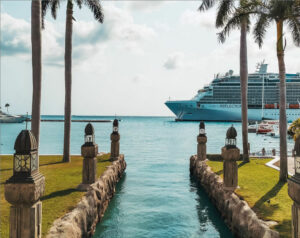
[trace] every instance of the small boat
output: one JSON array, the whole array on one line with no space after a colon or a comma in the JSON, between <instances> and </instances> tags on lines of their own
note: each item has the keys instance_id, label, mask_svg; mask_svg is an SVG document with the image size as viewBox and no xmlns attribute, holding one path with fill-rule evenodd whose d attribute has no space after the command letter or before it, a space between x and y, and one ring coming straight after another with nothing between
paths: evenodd
<instances>
[{"instance_id":1,"label":"small boat","mask_svg":"<svg viewBox=\"0 0 300 238\"><path fill-rule=\"evenodd\" d=\"M21 123L25 121L26 119L26 117L8 114L3 112L0 109L0 123Z\"/></svg>"},{"instance_id":2,"label":"small boat","mask_svg":"<svg viewBox=\"0 0 300 238\"><path fill-rule=\"evenodd\" d=\"M269 133L273 131L273 126L268 124L259 124L257 128L257 129L256 133L259 134L265 134Z\"/></svg>"},{"instance_id":3,"label":"small boat","mask_svg":"<svg viewBox=\"0 0 300 238\"><path fill-rule=\"evenodd\" d=\"M279 133L279 129L278 125L273 125L273 130L272 131L267 133L267 134L265 135L270 136L274 138L279 138L280 137Z\"/></svg>"},{"instance_id":4,"label":"small boat","mask_svg":"<svg viewBox=\"0 0 300 238\"><path fill-rule=\"evenodd\" d=\"M252 124L248 125L248 133L256 133L257 129L257 122L256 124Z\"/></svg>"}]
</instances>

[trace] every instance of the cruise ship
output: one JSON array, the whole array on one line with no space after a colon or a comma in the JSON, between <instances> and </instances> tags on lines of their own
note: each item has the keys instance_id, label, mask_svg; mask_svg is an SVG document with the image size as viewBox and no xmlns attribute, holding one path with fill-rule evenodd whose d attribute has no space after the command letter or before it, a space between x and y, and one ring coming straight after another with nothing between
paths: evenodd
<instances>
[{"instance_id":1,"label":"cruise ship","mask_svg":"<svg viewBox=\"0 0 300 238\"><path fill-rule=\"evenodd\" d=\"M176 121L241 121L241 102L240 79L239 75L234 75L232 70L230 70L223 76L216 75L211 83L198 91L197 95L190 100L174 101L170 100L164 103L176 116ZM256 72L248 75L248 121L273 120L279 120L279 97L280 93L279 80L279 74L267 72L267 66L264 62L257 65ZM294 74L286 74L286 96L287 102L286 106L287 120L290 122L300 117L300 73Z\"/></svg>"}]
</instances>

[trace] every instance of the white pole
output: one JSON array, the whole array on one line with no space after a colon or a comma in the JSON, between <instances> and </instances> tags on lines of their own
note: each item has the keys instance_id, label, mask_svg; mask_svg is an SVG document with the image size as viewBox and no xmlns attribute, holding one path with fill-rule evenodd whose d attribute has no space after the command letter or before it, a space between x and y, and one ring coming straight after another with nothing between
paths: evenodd
<instances>
[{"instance_id":1,"label":"white pole","mask_svg":"<svg viewBox=\"0 0 300 238\"><path fill-rule=\"evenodd\" d=\"M262 84L262 119L263 121L264 113L264 75L263 73Z\"/></svg>"}]
</instances>

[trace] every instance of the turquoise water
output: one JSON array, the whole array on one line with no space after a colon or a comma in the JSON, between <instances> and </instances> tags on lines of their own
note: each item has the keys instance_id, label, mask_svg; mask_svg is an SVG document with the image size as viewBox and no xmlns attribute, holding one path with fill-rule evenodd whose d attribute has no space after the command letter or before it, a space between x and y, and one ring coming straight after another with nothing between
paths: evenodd
<instances>
[{"instance_id":1,"label":"turquoise water","mask_svg":"<svg viewBox=\"0 0 300 238\"><path fill-rule=\"evenodd\" d=\"M102 221L97 227L95 237L224 237L229 238L233 236L223 222L219 214L209 200L205 192L190 179L189 172L189 156L196 153L196 139L199 123L193 122L174 122L174 118L168 117L121 117L120 128L121 142L121 152L125 154L127 165L126 173L118 185L116 193L109 206ZM41 128L41 137L40 154L61 154L63 141L63 122L43 122ZM208 139L207 146L208 153L220 153L221 148L224 144L226 131L232 123L206 123L206 130ZM0 124L1 154L13 153L14 140L21 129L25 129L25 123L21 124ZM110 148L110 142L109 137L112 130L112 123L94 123L96 139L100 151L108 152ZM278 147L278 139L253 134L249 134L249 139L252 151L259 151L264 146L267 150ZM72 123L72 131L71 152L75 154L80 154L80 147L83 143L83 134L86 123ZM238 133L238 145L241 149L241 123L234 123ZM91 119L114 119L111 117L87 117ZM289 142L290 149L293 142ZM59 118L57 117L45 117L49 118Z\"/></svg>"}]
</instances>

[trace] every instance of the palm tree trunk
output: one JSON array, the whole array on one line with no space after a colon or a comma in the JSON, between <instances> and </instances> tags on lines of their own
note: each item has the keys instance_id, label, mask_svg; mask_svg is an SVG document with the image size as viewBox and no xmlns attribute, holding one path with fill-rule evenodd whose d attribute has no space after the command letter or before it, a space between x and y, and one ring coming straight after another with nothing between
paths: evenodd
<instances>
[{"instance_id":1,"label":"palm tree trunk","mask_svg":"<svg viewBox=\"0 0 300 238\"><path fill-rule=\"evenodd\" d=\"M31 128L32 132L36 138L37 142L39 146L40 123L41 94L42 69L41 58L42 43L41 36L41 0L32 0L31 11L31 32L32 54L32 72L33 76L32 111L32 115Z\"/></svg>"},{"instance_id":2,"label":"palm tree trunk","mask_svg":"<svg viewBox=\"0 0 300 238\"><path fill-rule=\"evenodd\" d=\"M276 22L277 28L277 54L279 70L280 86L280 121L279 125L280 137L280 181L286 182L287 180L288 173L287 164L287 129L286 106L286 84L285 73L286 75L285 68L284 56L283 37L283 22L281 21Z\"/></svg>"},{"instance_id":3,"label":"palm tree trunk","mask_svg":"<svg viewBox=\"0 0 300 238\"><path fill-rule=\"evenodd\" d=\"M71 102L72 80L72 32L73 10L73 5L72 0L68 0L67 6L66 17L66 21L65 44L65 109L64 132L64 148L63 161L66 162L70 162L70 147L71 125Z\"/></svg>"},{"instance_id":4,"label":"palm tree trunk","mask_svg":"<svg viewBox=\"0 0 300 238\"><path fill-rule=\"evenodd\" d=\"M242 125L242 130L243 152L243 161L245 162L249 162L248 143L248 117L247 113L248 107L247 95L248 87L248 75L247 54L247 19L244 19L244 20L241 24L240 46L240 70L241 92L241 103Z\"/></svg>"}]
</instances>

